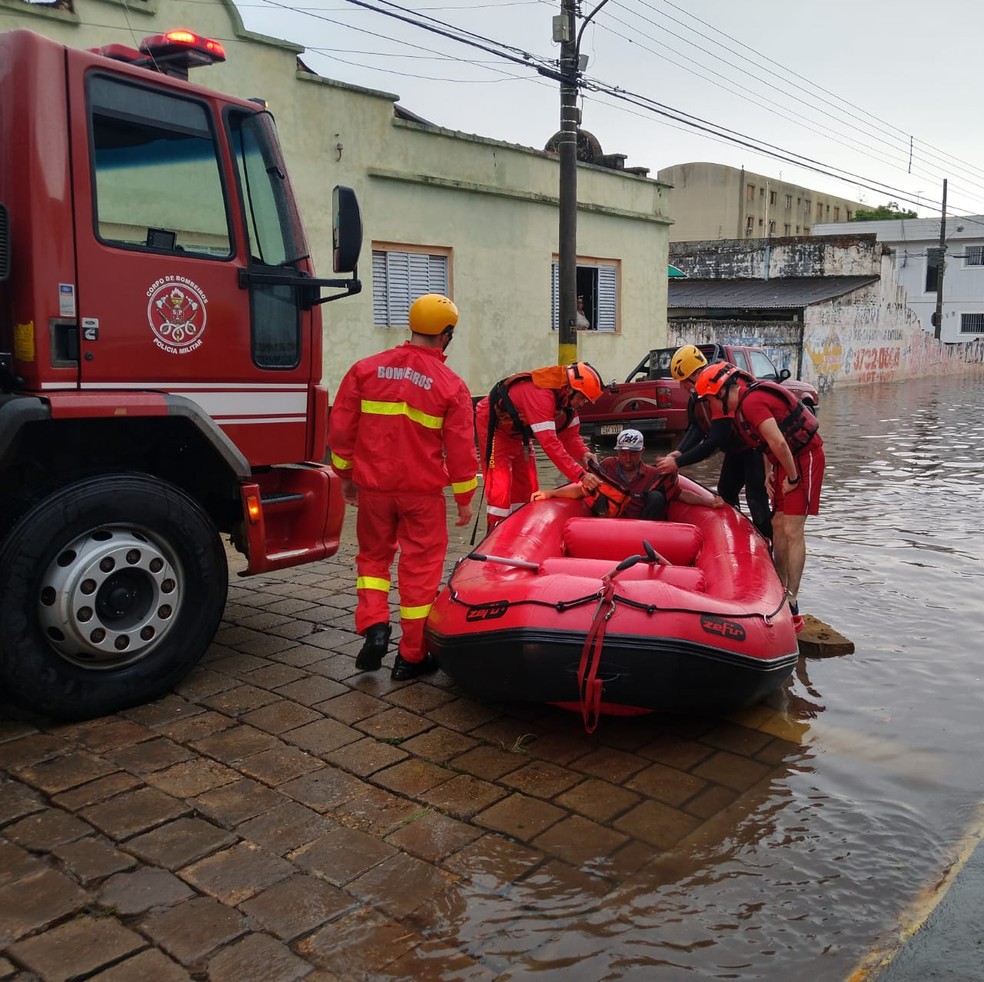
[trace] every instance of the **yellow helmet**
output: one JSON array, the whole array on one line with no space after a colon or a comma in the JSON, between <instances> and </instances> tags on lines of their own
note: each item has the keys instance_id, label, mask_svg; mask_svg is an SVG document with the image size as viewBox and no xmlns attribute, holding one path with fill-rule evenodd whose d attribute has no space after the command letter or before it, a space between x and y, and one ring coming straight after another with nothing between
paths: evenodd
<instances>
[{"instance_id":1,"label":"yellow helmet","mask_svg":"<svg viewBox=\"0 0 984 982\"><path fill-rule=\"evenodd\" d=\"M417 298L410 307L409 316L409 329L415 333L434 336L442 334L446 329L455 327L458 319L458 311L456 305L447 297L437 294L426 294Z\"/></svg>"},{"instance_id":2,"label":"yellow helmet","mask_svg":"<svg viewBox=\"0 0 984 982\"><path fill-rule=\"evenodd\" d=\"M678 348L671 359L670 368L672 377L681 381L687 379L695 372L707 366L708 362L705 356L695 345L689 344Z\"/></svg>"}]
</instances>

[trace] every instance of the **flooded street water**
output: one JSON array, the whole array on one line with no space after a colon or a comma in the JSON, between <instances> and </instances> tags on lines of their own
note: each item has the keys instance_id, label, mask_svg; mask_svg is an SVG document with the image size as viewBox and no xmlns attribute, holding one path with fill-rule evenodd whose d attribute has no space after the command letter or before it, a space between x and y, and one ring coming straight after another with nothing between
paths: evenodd
<instances>
[{"instance_id":1,"label":"flooded street water","mask_svg":"<svg viewBox=\"0 0 984 982\"><path fill-rule=\"evenodd\" d=\"M525 883L527 916L498 925L502 957L520 956L501 977L710 979L845 980L870 951L889 940L906 910L939 881L984 792L984 761L979 742L984 670L976 622L984 589L982 510L984 503L984 378L923 380L839 391L825 396L820 414L828 463L820 517L808 521L808 557L799 604L855 642L853 656L803 660L792 682L768 710L751 710L740 723L785 738L771 773L675 847L655 856L638 853L638 870L606 871L618 884L602 895L565 894L560 884Z\"/></svg>"}]
</instances>

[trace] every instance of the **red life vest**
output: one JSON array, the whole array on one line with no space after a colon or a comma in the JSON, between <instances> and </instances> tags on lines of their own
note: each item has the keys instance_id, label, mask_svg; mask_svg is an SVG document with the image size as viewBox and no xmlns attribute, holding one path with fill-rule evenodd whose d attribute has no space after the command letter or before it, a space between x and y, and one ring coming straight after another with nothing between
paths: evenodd
<instances>
[{"instance_id":1,"label":"red life vest","mask_svg":"<svg viewBox=\"0 0 984 982\"><path fill-rule=\"evenodd\" d=\"M775 382L763 380L757 380L748 384L740 396L734 415L734 426L748 446L765 450L769 449L767 442L763 439L757 429L745 420L741 410L742 403L749 393L754 391L767 392L781 399L788 408L788 414L778 421L779 430L794 456L807 447L819 430L819 421L812 411L787 388Z\"/></svg>"},{"instance_id":2,"label":"red life vest","mask_svg":"<svg viewBox=\"0 0 984 982\"><path fill-rule=\"evenodd\" d=\"M533 434L532 429L522 421L519 412L509 394L509 390L519 381L532 381L537 388L554 389L556 410L564 416L556 428L559 433L569 426L574 416L574 411L568 403L570 392L565 366L551 366L527 372L517 373L497 382L489 393L489 414L486 465L491 454L493 438L496 428L501 425L511 425L513 432L522 437L524 447L529 447Z\"/></svg>"},{"instance_id":3,"label":"red life vest","mask_svg":"<svg viewBox=\"0 0 984 982\"><path fill-rule=\"evenodd\" d=\"M608 474L601 466L589 461L587 469L599 478L601 483L596 490L586 495L593 514L602 517L621 517L633 500L643 499L647 492L656 489L662 490L662 486L665 481L673 479L672 475L659 476L641 492L633 492L627 485Z\"/></svg>"}]
</instances>

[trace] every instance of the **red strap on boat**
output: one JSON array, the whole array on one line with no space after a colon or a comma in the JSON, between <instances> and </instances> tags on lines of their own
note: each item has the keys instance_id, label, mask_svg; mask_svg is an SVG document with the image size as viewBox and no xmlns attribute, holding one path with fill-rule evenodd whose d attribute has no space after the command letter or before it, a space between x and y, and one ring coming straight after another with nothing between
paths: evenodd
<instances>
[{"instance_id":1,"label":"red strap on boat","mask_svg":"<svg viewBox=\"0 0 984 982\"><path fill-rule=\"evenodd\" d=\"M591 625L587 633L581 656L578 673L580 701L585 730L589 734L594 732L599 722L603 687L603 681L597 678L607 622L614 610L614 582L611 574L604 576L602 583L602 594Z\"/></svg>"}]
</instances>

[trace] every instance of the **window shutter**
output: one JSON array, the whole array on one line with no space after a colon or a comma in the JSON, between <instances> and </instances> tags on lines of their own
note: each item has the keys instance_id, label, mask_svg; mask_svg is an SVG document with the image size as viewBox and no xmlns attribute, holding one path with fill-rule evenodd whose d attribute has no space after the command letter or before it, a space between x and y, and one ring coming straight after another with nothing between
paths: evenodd
<instances>
[{"instance_id":1,"label":"window shutter","mask_svg":"<svg viewBox=\"0 0 984 982\"><path fill-rule=\"evenodd\" d=\"M551 322L553 330L559 330L559 265L553 262L551 272Z\"/></svg>"},{"instance_id":2,"label":"window shutter","mask_svg":"<svg viewBox=\"0 0 984 982\"><path fill-rule=\"evenodd\" d=\"M448 294L449 273L447 256L393 251L373 250L373 321L375 326L407 327L409 323L409 309L415 298L428 293Z\"/></svg>"},{"instance_id":3,"label":"window shutter","mask_svg":"<svg viewBox=\"0 0 984 982\"><path fill-rule=\"evenodd\" d=\"M383 251L374 250L372 254L373 300L373 326L386 326L389 322L388 318L387 297L386 255Z\"/></svg>"},{"instance_id":4,"label":"window shutter","mask_svg":"<svg viewBox=\"0 0 984 982\"><path fill-rule=\"evenodd\" d=\"M617 323L617 270L616 266L599 265L597 269L597 295L596 299L597 317L597 330L615 332Z\"/></svg>"}]
</instances>

